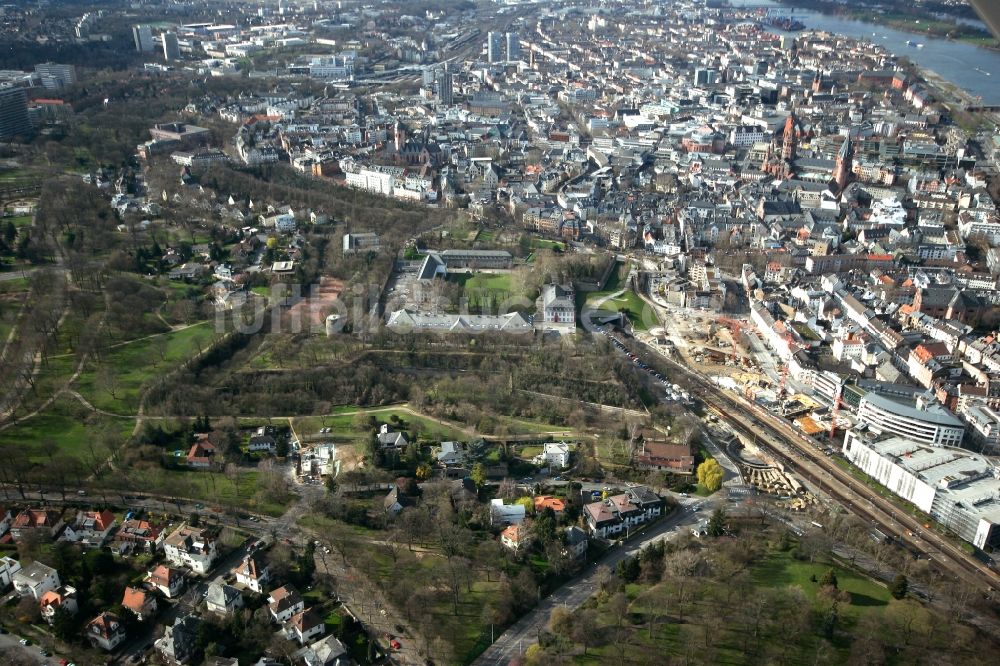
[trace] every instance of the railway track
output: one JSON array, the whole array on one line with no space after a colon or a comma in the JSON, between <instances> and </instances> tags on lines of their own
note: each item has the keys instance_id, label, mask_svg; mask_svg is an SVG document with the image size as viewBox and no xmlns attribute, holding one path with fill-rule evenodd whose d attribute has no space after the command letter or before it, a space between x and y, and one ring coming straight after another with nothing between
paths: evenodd
<instances>
[{"instance_id":1,"label":"railway track","mask_svg":"<svg viewBox=\"0 0 1000 666\"><path fill-rule=\"evenodd\" d=\"M671 359L650 351L643 345L634 342L631 346L649 365L663 364L679 372L678 383L687 382L692 393L701 398L704 403L719 412L730 426L754 440L792 470L850 508L851 512L863 518L885 533L895 537L912 552L925 554L958 578L989 594L1000 588L1000 575L976 560L946 538L925 528L923 524L882 497L819 452L814 441L783 423L757 406L729 395L703 375ZM919 541L915 534L923 534Z\"/></svg>"}]
</instances>

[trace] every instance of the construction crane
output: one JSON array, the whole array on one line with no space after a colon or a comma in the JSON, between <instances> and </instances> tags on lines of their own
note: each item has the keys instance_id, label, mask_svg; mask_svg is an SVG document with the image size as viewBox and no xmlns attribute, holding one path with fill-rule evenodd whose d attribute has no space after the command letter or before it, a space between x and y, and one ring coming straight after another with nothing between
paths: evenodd
<instances>
[{"instance_id":1,"label":"construction crane","mask_svg":"<svg viewBox=\"0 0 1000 666\"><path fill-rule=\"evenodd\" d=\"M780 380L777 398L779 400L781 400L785 393L786 383L789 372L789 364L785 363L783 366L781 375Z\"/></svg>"},{"instance_id":2,"label":"construction crane","mask_svg":"<svg viewBox=\"0 0 1000 666\"><path fill-rule=\"evenodd\" d=\"M731 359L735 365L739 361L737 350L742 330L742 324L737 320L726 317L718 317L716 321L730 329L732 336L732 346Z\"/></svg>"}]
</instances>

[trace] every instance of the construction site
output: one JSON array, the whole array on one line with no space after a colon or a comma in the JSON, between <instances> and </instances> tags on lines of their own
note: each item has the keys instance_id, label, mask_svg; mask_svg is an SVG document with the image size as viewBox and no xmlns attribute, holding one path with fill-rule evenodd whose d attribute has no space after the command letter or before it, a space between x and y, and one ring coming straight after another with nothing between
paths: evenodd
<instances>
[{"instance_id":1,"label":"construction site","mask_svg":"<svg viewBox=\"0 0 1000 666\"><path fill-rule=\"evenodd\" d=\"M664 320L664 328L652 331L662 353L679 355L681 361L692 367L698 367L720 387L740 393L743 397L788 420L806 435L818 436L828 432L831 442L836 434L850 427L850 420L840 416L840 398L831 406L822 404L802 391L809 389L790 380L788 366L769 349L754 324L746 320L691 310L674 310Z\"/></svg>"},{"instance_id":2,"label":"construction site","mask_svg":"<svg viewBox=\"0 0 1000 666\"><path fill-rule=\"evenodd\" d=\"M746 483L754 488L758 494L777 498L780 507L795 511L802 511L816 504L818 499L786 468L783 462L774 458L756 446L753 442L749 442L739 435L730 433L724 443L726 452L730 458L739 468Z\"/></svg>"}]
</instances>

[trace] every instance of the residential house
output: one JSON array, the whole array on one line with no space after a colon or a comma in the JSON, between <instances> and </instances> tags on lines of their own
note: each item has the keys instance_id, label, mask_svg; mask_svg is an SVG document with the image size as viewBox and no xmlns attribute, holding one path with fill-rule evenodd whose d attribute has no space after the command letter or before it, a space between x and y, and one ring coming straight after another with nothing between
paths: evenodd
<instances>
[{"instance_id":1,"label":"residential house","mask_svg":"<svg viewBox=\"0 0 1000 666\"><path fill-rule=\"evenodd\" d=\"M229 615L245 605L242 595L238 589L234 587L219 581L214 581L208 588L207 593L205 598L207 609L211 612L222 615Z\"/></svg>"},{"instance_id":2,"label":"residential house","mask_svg":"<svg viewBox=\"0 0 1000 666\"><path fill-rule=\"evenodd\" d=\"M348 666L354 663L347 653L347 649L335 636L329 635L301 649L292 655L293 663L303 666Z\"/></svg>"},{"instance_id":3,"label":"residential house","mask_svg":"<svg viewBox=\"0 0 1000 666\"><path fill-rule=\"evenodd\" d=\"M210 442L206 436L198 439L191 447L185 459L186 465L193 468L204 469L211 467L216 451L215 445Z\"/></svg>"},{"instance_id":4,"label":"residential house","mask_svg":"<svg viewBox=\"0 0 1000 666\"><path fill-rule=\"evenodd\" d=\"M383 501L383 508L385 513L391 516L395 516L405 508L414 504L414 500L402 491L398 486L394 486L385 497Z\"/></svg>"},{"instance_id":5,"label":"residential house","mask_svg":"<svg viewBox=\"0 0 1000 666\"><path fill-rule=\"evenodd\" d=\"M576 560L583 559L586 555L589 543L589 539L587 533L576 525L565 528L565 532L566 554Z\"/></svg>"},{"instance_id":6,"label":"residential house","mask_svg":"<svg viewBox=\"0 0 1000 666\"><path fill-rule=\"evenodd\" d=\"M256 430L249 440L248 447L248 452L261 452L274 453L277 445L272 429L266 426L262 426Z\"/></svg>"},{"instance_id":7,"label":"residential house","mask_svg":"<svg viewBox=\"0 0 1000 666\"><path fill-rule=\"evenodd\" d=\"M570 445L565 442L560 442L556 443L548 442L544 444L543 452L538 457L539 464L546 464L554 468L559 469L565 468L569 465L570 455Z\"/></svg>"},{"instance_id":8,"label":"residential house","mask_svg":"<svg viewBox=\"0 0 1000 666\"><path fill-rule=\"evenodd\" d=\"M269 613L274 621L280 624L286 622L293 616L303 611L305 607L304 602L297 590L292 585L285 585L270 592L267 600Z\"/></svg>"},{"instance_id":9,"label":"residential house","mask_svg":"<svg viewBox=\"0 0 1000 666\"><path fill-rule=\"evenodd\" d=\"M491 525L518 525L524 521L526 513L524 505L518 504L506 505L501 498L491 499Z\"/></svg>"},{"instance_id":10,"label":"residential house","mask_svg":"<svg viewBox=\"0 0 1000 666\"><path fill-rule=\"evenodd\" d=\"M325 630L325 625L323 619L311 609L307 609L292 616L284 625L284 630L286 638L297 641L303 645L313 638L323 634Z\"/></svg>"},{"instance_id":11,"label":"residential house","mask_svg":"<svg viewBox=\"0 0 1000 666\"><path fill-rule=\"evenodd\" d=\"M78 611L77 591L74 587L66 585L44 593L39 601L40 613L43 619L50 625L54 622L57 610L61 609L71 615L75 615Z\"/></svg>"},{"instance_id":12,"label":"residential house","mask_svg":"<svg viewBox=\"0 0 1000 666\"><path fill-rule=\"evenodd\" d=\"M270 571L259 553L253 553L244 557L243 561L231 571L235 574L237 583L245 586L258 594L263 593L265 585L266 587L271 579Z\"/></svg>"},{"instance_id":13,"label":"residential house","mask_svg":"<svg viewBox=\"0 0 1000 666\"><path fill-rule=\"evenodd\" d=\"M601 501L584 505L584 516L591 533L602 538L608 538L610 535L617 534L623 530L622 522L619 518L605 502Z\"/></svg>"},{"instance_id":14,"label":"residential house","mask_svg":"<svg viewBox=\"0 0 1000 666\"><path fill-rule=\"evenodd\" d=\"M186 582L182 571L161 564L148 573L148 583L155 589L168 598L173 598L179 595L183 590Z\"/></svg>"},{"instance_id":15,"label":"residential house","mask_svg":"<svg viewBox=\"0 0 1000 666\"><path fill-rule=\"evenodd\" d=\"M109 652L113 650L126 639L125 628L117 616L109 612L103 612L88 623L85 630L86 637L93 647L102 649Z\"/></svg>"},{"instance_id":16,"label":"residential house","mask_svg":"<svg viewBox=\"0 0 1000 666\"><path fill-rule=\"evenodd\" d=\"M380 426L378 437L378 443L381 448L399 448L404 447L409 443L403 432L394 432L388 424L384 424Z\"/></svg>"},{"instance_id":17,"label":"residential house","mask_svg":"<svg viewBox=\"0 0 1000 666\"><path fill-rule=\"evenodd\" d=\"M53 539L57 537L65 525L60 512L38 509L25 509L16 515L10 525L11 538L16 542L30 530L36 530L40 532L47 538Z\"/></svg>"},{"instance_id":18,"label":"residential house","mask_svg":"<svg viewBox=\"0 0 1000 666\"><path fill-rule=\"evenodd\" d=\"M667 471L679 474L692 474L694 469L694 457L690 446L686 444L675 444L649 436L644 436L635 453L634 461L639 468L660 471Z\"/></svg>"},{"instance_id":19,"label":"residential house","mask_svg":"<svg viewBox=\"0 0 1000 666\"><path fill-rule=\"evenodd\" d=\"M0 537L3 537L7 533L11 526L13 518L11 512L7 509L1 506L0 507Z\"/></svg>"},{"instance_id":20,"label":"residential house","mask_svg":"<svg viewBox=\"0 0 1000 666\"><path fill-rule=\"evenodd\" d=\"M114 536L115 548L120 554L136 549L151 553L155 552L162 547L162 543L165 537L165 533L161 527L144 520L132 518L124 521Z\"/></svg>"},{"instance_id":21,"label":"residential house","mask_svg":"<svg viewBox=\"0 0 1000 666\"><path fill-rule=\"evenodd\" d=\"M54 569L37 561L35 561L22 568L12 576L12 582L18 595L23 597L30 596L36 600L40 600L45 593L59 587L60 583L58 572Z\"/></svg>"},{"instance_id":22,"label":"residential house","mask_svg":"<svg viewBox=\"0 0 1000 666\"><path fill-rule=\"evenodd\" d=\"M12 583L14 575L21 571L21 566L19 561L7 556L2 556L0 559L0 592L4 591Z\"/></svg>"},{"instance_id":23,"label":"residential house","mask_svg":"<svg viewBox=\"0 0 1000 666\"><path fill-rule=\"evenodd\" d=\"M534 505L536 514L541 512L547 509L551 509L557 517L562 515L566 507L564 500L556 497L543 495L534 497Z\"/></svg>"},{"instance_id":24,"label":"residential house","mask_svg":"<svg viewBox=\"0 0 1000 666\"><path fill-rule=\"evenodd\" d=\"M205 574L211 567L217 555L216 544L216 533L212 530L190 527L186 523L182 523L179 527L164 540L163 545L166 558L168 563L175 566L186 567L199 574Z\"/></svg>"},{"instance_id":25,"label":"residential house","mask_svg":"<svg viewBox=\"0 0 1000 666\"><path fill-rule=\"evenodd\" d=\"M461 465L465 463L467 458L467 452L461 442L446 441L441 443L441 448L436 454L436 458L438 463L446 467L452 467Z\"/></svg>"},{"instance_id":26,"label":"residential house","mask_svg":"<svg viewBox=\"0 0 1000 666\"><path fill-rule=\"evenodd\" d=\"M133 613L140 622L149 620L155 616L157 609L157 602L155 596L140 588L130 586L125 589L121 605Z\"/></svg>"},{"instance_id":27,"label":"residential house","mask_svg":"<svg viewBox=\"0 0 1000 666\"><path fill-rule=\"evenodd\" d=\"M154 647L166 664L185 664L193 661L198 651L197 641L198 631L201 621L195 616L187 614L176 618L173 625L166 627L164 635L154 642Z\"/></svg>"},{"instance_id":28,"label":"residential house","mask_svg":"<svg viewBox=\"0 0 1000 666\"><path fill-rule=\"evenodd\" d=\"M506 548L516 553L520 548L526 544L529 536L527 531L521 524L513 524L505 528L500 535L501 544Z\"/></svg>"},{"instance_id":29,"label":"residential house","mask_svg":"<svg viewBox=\"0 0 1000 666\"><path fill-rule=\"evenodd\" d=\"M79 511L72 522L66 526L60 538L66 541L78 543L85 548L99 548L109 539L111 532L117 524L117 520L112 512L106 509L100 512L94 511Z\"/></svg>"},{"instance_id":30,"label":"residential house","mask_svg":"<svg viewBox=\"0 0 1000 666\"><path fill-rule=\"evenodd\" d=\"M604 500L584 505L584 516L591 533L602 538L607 538L624 532L628 535L629 530L662 515L664 500L644 486L637 486L628 489L625 493L609 497Z\"/></svg>"}]
</instances>

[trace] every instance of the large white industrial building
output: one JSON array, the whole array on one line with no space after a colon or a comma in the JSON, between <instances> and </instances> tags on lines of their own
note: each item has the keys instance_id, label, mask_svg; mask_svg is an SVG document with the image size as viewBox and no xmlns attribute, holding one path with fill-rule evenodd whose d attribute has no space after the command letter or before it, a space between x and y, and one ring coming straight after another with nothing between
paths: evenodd
<instances>
[{"instance_id":1,"label":"large white industrial building","mask_svg":"<svg viewBox=\"0 0 1000 666\"><path fill-rule=\"evenodd\" d=\"M846 432L843 451L848 460L888 489L920 509L967 541L982 549L1000 547L1000 469L987 458L961 448L930 446L897 436L879 439L870 432L857 429Z\"/></svg>"}]
</instances>

